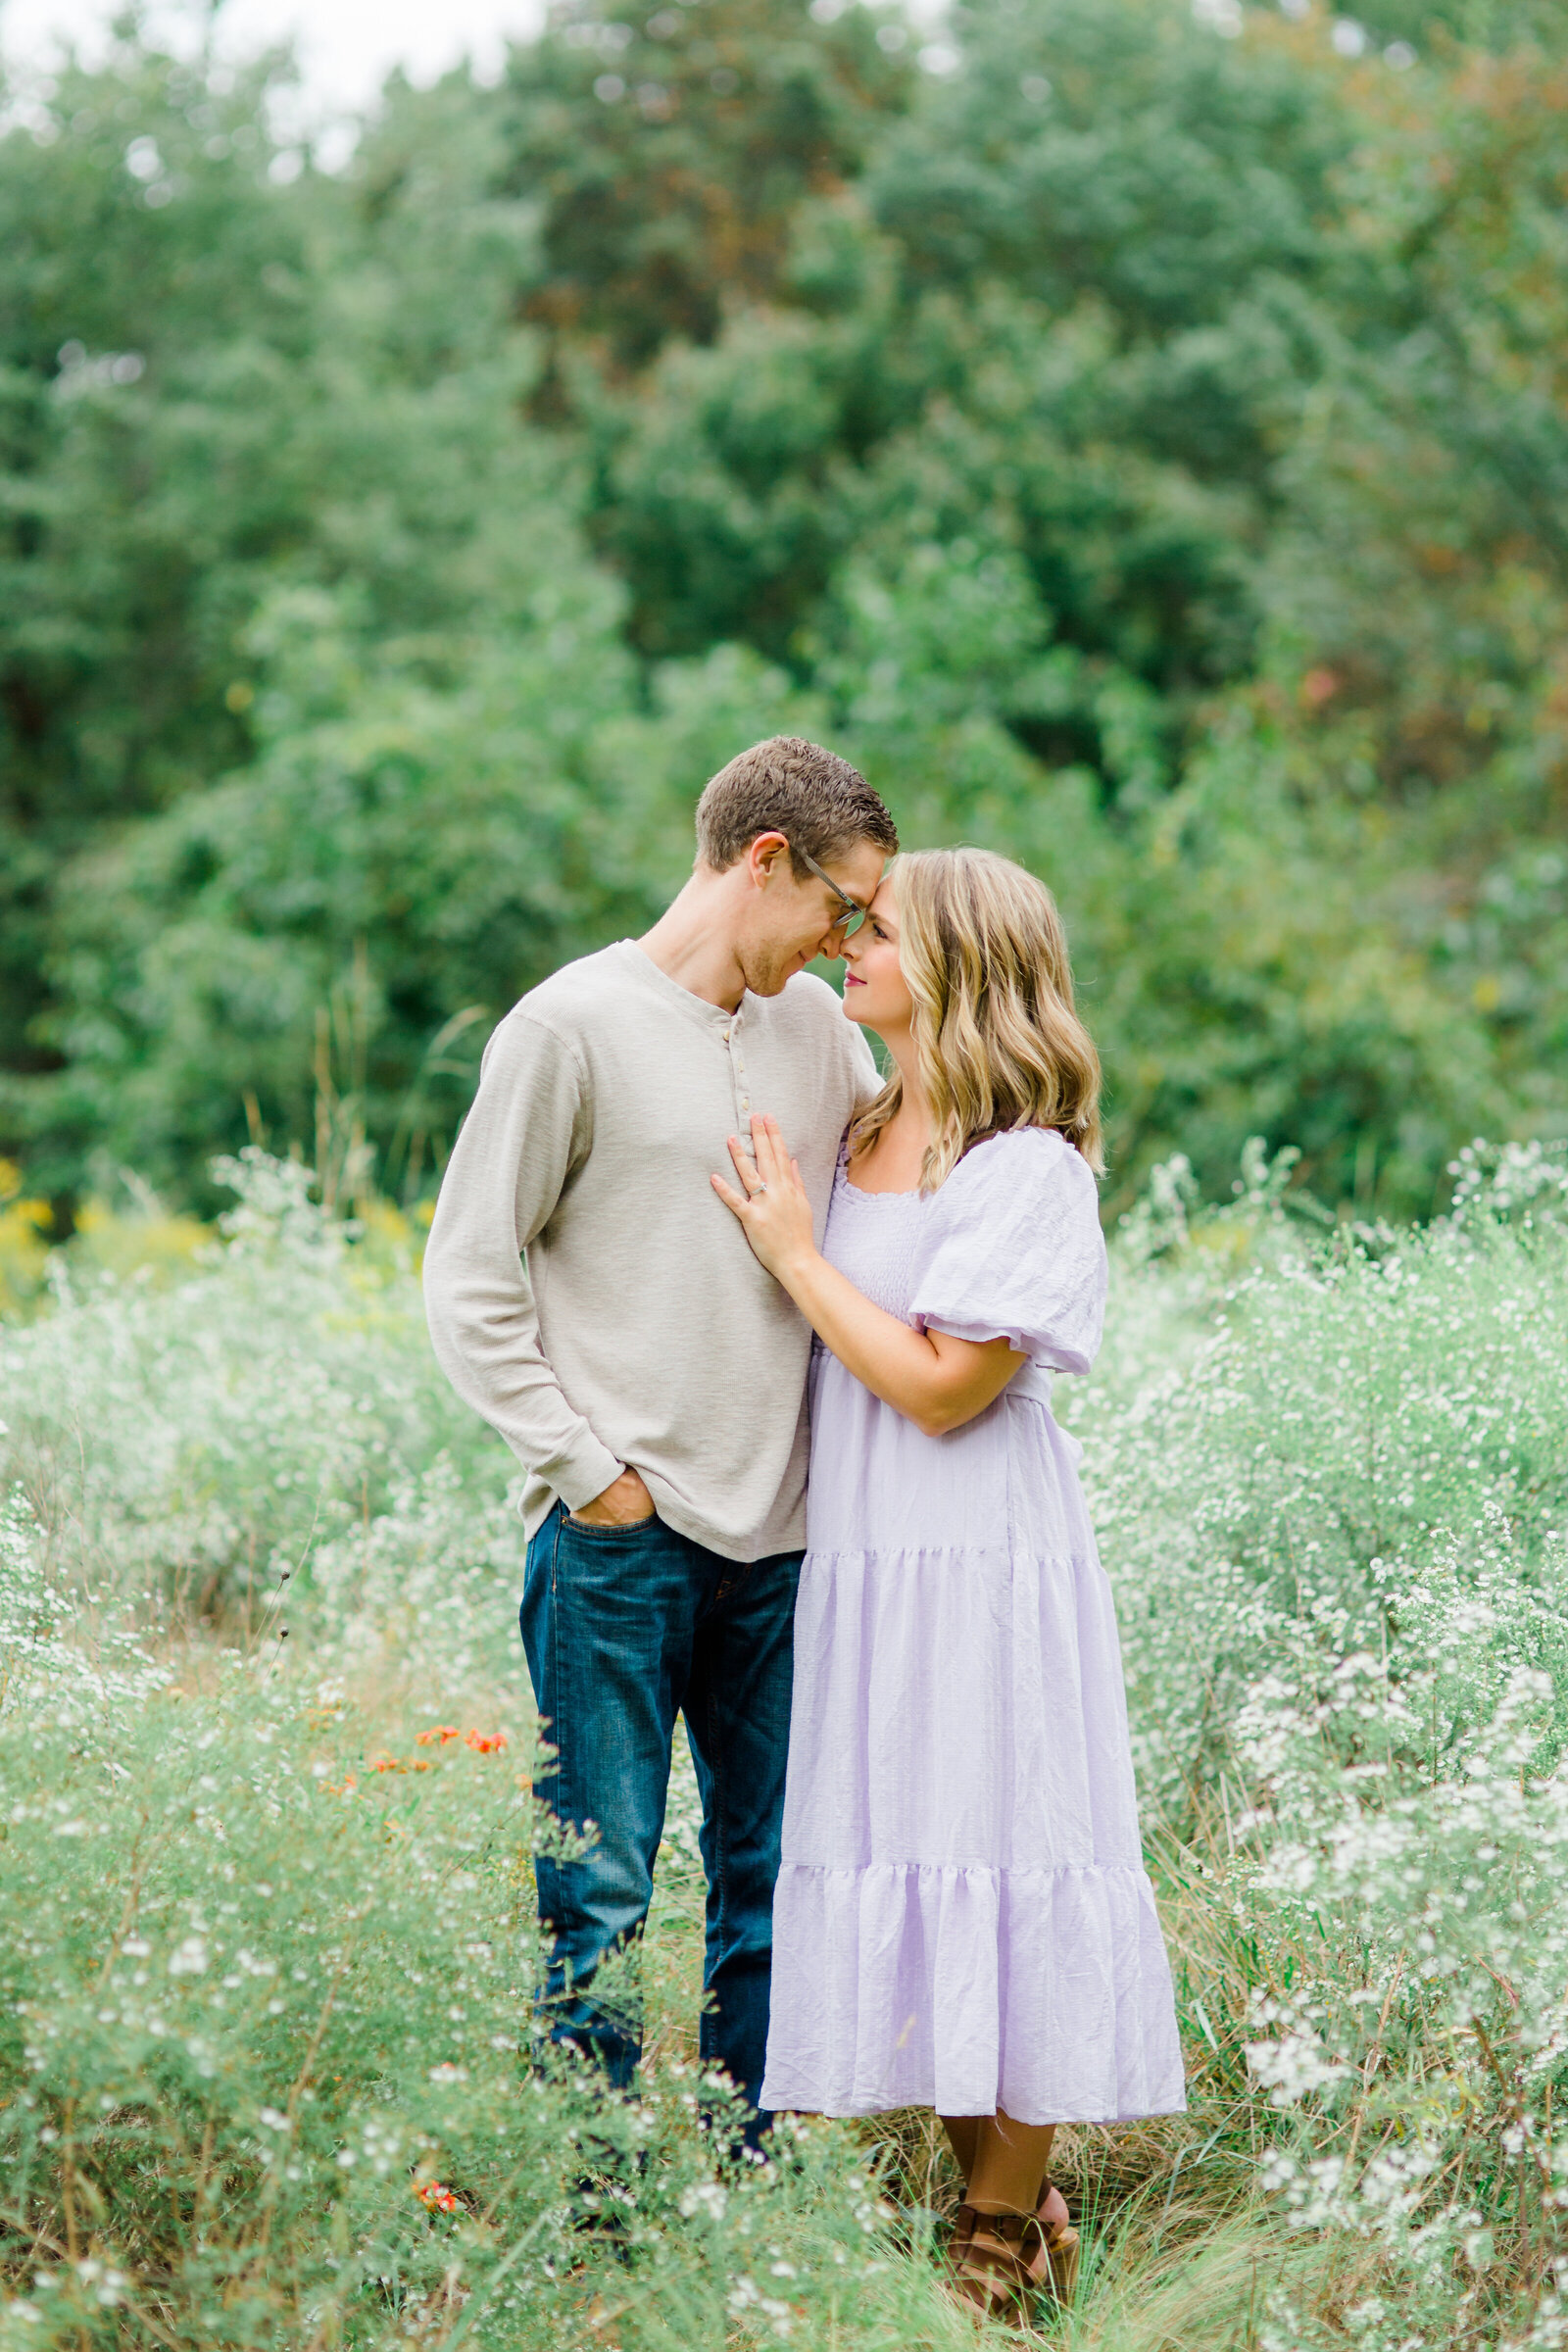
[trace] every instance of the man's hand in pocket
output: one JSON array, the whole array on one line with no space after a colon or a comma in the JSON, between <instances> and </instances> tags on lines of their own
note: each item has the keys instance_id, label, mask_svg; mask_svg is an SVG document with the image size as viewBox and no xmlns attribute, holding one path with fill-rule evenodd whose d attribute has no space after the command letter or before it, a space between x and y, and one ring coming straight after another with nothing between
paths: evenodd
<instances>
[{"instance_id":1,"label":"man's hand in pocket","mask_svg":"<svg viewBox=\"0 0 1568 2352\"><path fill-rule=\"evenodd\" d=\"M570 1515L576 1519L594 1525L631 1525L652 1515L655 1507L652 1496L640 1476L634 1469L626 1468L598 1496Z\"/></svg>"}]
</instances>

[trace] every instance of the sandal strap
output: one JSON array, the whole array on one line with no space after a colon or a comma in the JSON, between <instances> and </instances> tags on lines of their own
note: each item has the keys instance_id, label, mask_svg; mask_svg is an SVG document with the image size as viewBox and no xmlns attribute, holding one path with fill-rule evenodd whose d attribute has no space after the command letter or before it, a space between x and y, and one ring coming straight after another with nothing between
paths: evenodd
<instances>
[{"instance_id":1,"label":"sandal strap","mask_svg":"<svg viewBox=\"0 0 1568 2352\"><path fill-rule=\"evenodd\" d=\"M1045 2281L1058 2303L1071 2304L1075 2294L1081 2248L1079 2232L1069 2222L1051 2229L1046 2222L1046 2206L1054 2185L1048 2178L1043 2189L1037 2217L1042 2234L1045 2258Z\"/></svg>"},{"instance_id":2,"label":"sandal strap","mask_svg":"<svg viewBox=\"0 0 1568 2352\"><path fill-rule=\"evenodd\" d=\"M958 2251L958 2278L963 2287L978 2289L985 2299L983 2309L993 2311L1014 2305L1050 2282L1051 2265L1043 2231L1035 2215L979 2215L974 2230Z\"/></svg>"},{"instance_id":3,"label":"sandal strap","mask_svg":"<svg viewBox=\"0 0 1568 2352\"><path fill-rule=\"evenodd\" d=\"M1022 2267L1031 2284L1037 2286L1047 2281L1050 2276L1049 2246L1037 2214L992 2217L993 2229Z\"/></svg>"}]
</instances>

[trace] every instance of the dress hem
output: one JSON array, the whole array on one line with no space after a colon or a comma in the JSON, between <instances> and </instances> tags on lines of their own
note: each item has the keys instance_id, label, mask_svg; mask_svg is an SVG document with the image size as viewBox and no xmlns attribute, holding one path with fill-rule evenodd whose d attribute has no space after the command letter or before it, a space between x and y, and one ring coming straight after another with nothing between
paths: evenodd
<instances>
[{"instance_id":1,"label":"dress hem","mask_svg":"<svg viewBox=\"0 0 1568 2352\"><path fill-rule=\"evenodd\" d=\"M759 2097L763 2112L816 2115L828 2120L848 2120L913 2109L926 2109L958 2118L969 2117L988 2119L1004 2108L1011 2121L1032 2129L1073 2125L1108 2127L1189 2112L1185 2095L1178 2102L1129 2106L1109 2113L1098 2108L1093 2112L1070 2112L1070 2103L1047 2116L1022 2113L1000 2093L992 2108L978 2109L962 2104L936 2109L934 2097L915 2098L885 2096L852 2104L827 2103L809 2094L776 2094L765 2078Z\"/></svg>"},{"instance_id":2,"label":"dress hem","mask_svg":"<svg viewBox=\"0 0 1568 2352\"><path fill-rule=\"evenodd\" d=\"M781 1861L777 1876L802 1875L820 1880L858 1880L874 1876L886 1879L935 1874L1010 1883L1068 1878L1130 1879L1150 1885L1147 1865L1141 1860L1010 1864L947 1860L884 1859L848 1863L819 1863L787 1856Z\"/></svg>"}]
</instances>

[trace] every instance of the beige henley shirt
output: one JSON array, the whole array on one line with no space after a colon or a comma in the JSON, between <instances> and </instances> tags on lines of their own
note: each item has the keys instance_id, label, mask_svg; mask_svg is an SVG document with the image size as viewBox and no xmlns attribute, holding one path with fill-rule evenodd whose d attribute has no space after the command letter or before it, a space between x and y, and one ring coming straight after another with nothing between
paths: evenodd
<instances>
[{"instance_id":1,"label":"beige henley shirt","mask_svg":"<svg viewBox=\"0 0 1568 2352\"><path fill-rule=\"evenodd\" d=\"M725 1143L757 1111L772 1112L801 1167L821 1240L841 1137L852 1114L880 1085L867 1044L823 980L802 973L772 999L747 994L734 1015L681 988L629 940L565 966L524 998L497 1026L484 1054L478 1091L444 1177L424 1262L424 1298L435 1353L457 1390L503 1437L528 1472L521 1504L530 1535L557 1498L581 1508L629 1464L644 1478L663 1521L726 1557L745 1561L804 1544L808 1440L805 1396L811 1333L791 1300L752 1254L739 1224L710 1189L710 1174L730 1172Z\"/></svg>"}]
</instances>

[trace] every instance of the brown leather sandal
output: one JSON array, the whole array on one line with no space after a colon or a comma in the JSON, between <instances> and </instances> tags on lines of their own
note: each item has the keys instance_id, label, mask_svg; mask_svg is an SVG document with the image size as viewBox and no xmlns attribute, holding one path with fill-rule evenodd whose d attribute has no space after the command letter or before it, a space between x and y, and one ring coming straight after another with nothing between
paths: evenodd
<instances>
[{"instance_id":1,"label":"brown leather sandal","mask_svg":"<svg viewBox=\"0 0 1568 2352\"><path fill-rule=\"evenodd\" d=\"M1054 2228L1047 2215L1054 2184L1048 2179L1044 2186L1037 2218L1043 2240L1049 2275L1049 2290L1063 2307L1072 2303L1076 2288L1081 2249L1079 2232L1066 2223Z\"/></svg>"},{"instance_id":2,"label":"brown leather sandal","mask_svg":"<svg viewBox=\"0 0 1568 2352\"><path fill-rule=\"evenodd\" d=\"M973 2311L986 2318L1005 2319L1021 2317L1031 2296L1049 2287L1052 2275L1045 2237L1037 2216L1013 2214L992 2215L975 2213L973 2228L957 2248L954 2293Z\"/></svg>"}]
</instances>

